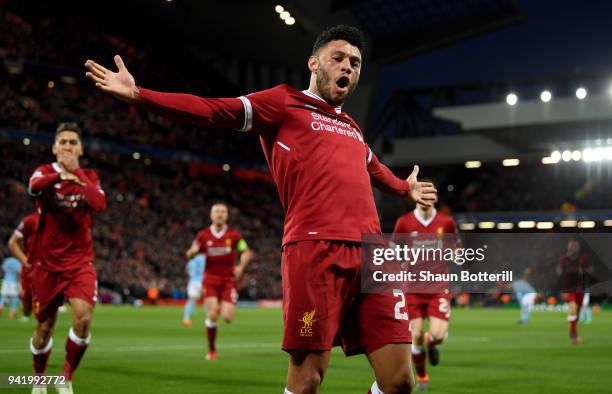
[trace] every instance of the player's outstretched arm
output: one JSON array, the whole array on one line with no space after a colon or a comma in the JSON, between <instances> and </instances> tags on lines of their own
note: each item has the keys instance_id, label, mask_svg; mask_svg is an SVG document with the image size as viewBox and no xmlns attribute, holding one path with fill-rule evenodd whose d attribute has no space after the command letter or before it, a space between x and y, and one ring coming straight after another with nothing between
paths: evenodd
<instances>
[{"instance_id":1,"label":"player's outstretched arm","mask_svg":"<svg viewBox=\"0 0 612 394\"><path fill-rule=\"evenodd\" d=\"M95 83L96 87L106 93L110 94L119 99L133 104L139 100L139 91L134 79L125 66L120 56L116 54L114 61L118 69L117 73L112 71L92 60L86 60L85 65L87 70L86 77Z\"/></svg>"},{"instance_id":2,"label":"player's outstretched arm","mask_svg":"<svg viewBox=\"0 0 612 394\"><path fill-rule=\"evenodd\" d=\"M128 103L135 104L141 108L158 114L175 121L218 128L243 129L245 125L245 108L242 101L237 98L204 98L189 94L157 92L137 86L134 79L125 66L120 56L116 55L114 59L117 66L116 72L110 70L92 60L87 60L85 66L87 70L86 77L95 83L98 89Z\"/></svg>"}]
</instances>

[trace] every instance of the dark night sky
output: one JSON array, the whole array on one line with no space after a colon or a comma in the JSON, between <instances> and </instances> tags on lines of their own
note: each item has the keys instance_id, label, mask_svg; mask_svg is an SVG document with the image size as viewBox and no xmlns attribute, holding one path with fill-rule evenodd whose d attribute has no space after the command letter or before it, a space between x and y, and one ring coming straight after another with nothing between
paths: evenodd
<instances>
[{"instance_id":1,"label":"dark night sky","mask_svg":"<svg viewBox=\"0 0 612 394\"><path fill-rule=\"evenodd\" d=\"M435 86L468 82L503 81L520 78L543 77L584 72L607 72L612 69L612 1L524 0L520 2L525 14L525 20L508 27L422 54L402 62L386 66L380 71L379 104L394 90L406 88Z\"/></svg>"}]
</instances>

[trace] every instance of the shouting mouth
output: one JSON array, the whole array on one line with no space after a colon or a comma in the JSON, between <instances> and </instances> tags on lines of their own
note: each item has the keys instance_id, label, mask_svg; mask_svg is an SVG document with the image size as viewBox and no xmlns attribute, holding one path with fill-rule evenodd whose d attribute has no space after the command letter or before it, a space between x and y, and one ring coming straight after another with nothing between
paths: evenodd
<instances>
[{"instance_id":1,"label":"shouting mouth","mask_svg":"<svg viewBox=\"0 0 612 394\"><path fill-rule=\"evenodd\" d=\"M343 76L336 80L336 84L339 89L342 90L347 89L349 85L350 81L349 77L345 76Z\"/></svg>"}]
</instances>

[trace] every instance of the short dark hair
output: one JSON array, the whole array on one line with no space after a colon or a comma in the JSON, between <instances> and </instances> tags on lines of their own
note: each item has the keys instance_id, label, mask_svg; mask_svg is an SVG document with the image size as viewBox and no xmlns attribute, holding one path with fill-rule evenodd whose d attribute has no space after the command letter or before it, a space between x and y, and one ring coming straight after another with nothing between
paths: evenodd
<instances>
[{"instance_id":1,"label":"short dark hair","mask_svg":"<svg viewBox=\"0 0 612 394\"><path fill-rule=\"evenodd\" d=\"M55 137L57 137L61 132L68 131L74 132L78 135L80 140L82 133L82 131L78 123L74 122L63 122L58 125L58 126L55 133Z\"/></svg>"},{"instance_id":2,"label":"short dark hair","mask_svg":"<svg viewBox=\"0 0 612 394\"><path fill-rule=\"evenodd\" d=\"M229 212L229 205L226 201L222 200L215 200L210 206L211 211L212 209L212 207L216 205L224 205L228 210Z\"/></svg>"},{"instance_id":3,"label":"short dark hair","mask_svg":"<svg viewBox=\"0 0 612 394\"><path fill-rule=\"evenodd\" d=\"M362 31L358 27L343 25L337 25L325 29L317 38L314 43L312 53L313 55L322 47L331 41L336 40L344 40L348 42L352 45L358 48L361 53L364 45L364 39Z\"/></svg>"}]
</instances>

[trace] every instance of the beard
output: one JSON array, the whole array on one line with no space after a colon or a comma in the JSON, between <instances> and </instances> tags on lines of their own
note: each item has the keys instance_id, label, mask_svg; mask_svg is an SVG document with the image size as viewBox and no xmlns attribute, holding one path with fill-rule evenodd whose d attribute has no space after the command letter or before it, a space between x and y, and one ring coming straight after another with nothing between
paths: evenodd
<instances>
[{"instance_id":1,"label":"beard","mask_svg":"<svg viewBox=\"0 0 612 394\"><path fill-rule=\"evenodd\" d=\"M333 97L332 95L332 91L336 85L336 82L332 79L330 74L322 67L320 67L317 73L316 78L316 83L317 89L323 99L329 104L334 106L338 106L344 103L344 102L356 88L358 80L351 82L348 86L348 92L344 95Z\"/></svg>"}]
</instances>

